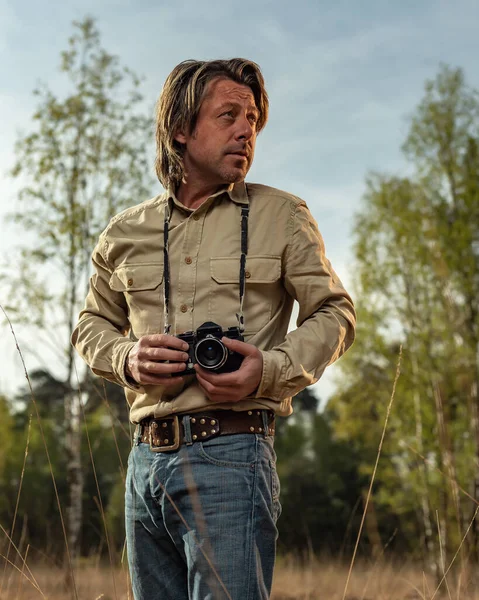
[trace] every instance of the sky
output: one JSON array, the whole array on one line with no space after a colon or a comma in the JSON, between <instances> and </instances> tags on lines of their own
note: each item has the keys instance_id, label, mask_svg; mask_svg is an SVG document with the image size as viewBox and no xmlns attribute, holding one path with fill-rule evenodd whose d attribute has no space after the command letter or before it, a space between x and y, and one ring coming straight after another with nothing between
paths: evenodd
<instances>
[{"instance_id":1,"label":"sky","mask_svg":"<svg viewBox=\"0 0 479 600\"><path fill-rule=\"evenodd\" d=\"M479 2L475 0L314 0L278 1L244 0L155 2L146 0L0 0L0 221L15 204L18 185L6 175L13 162L14 143L20 132L30 132L36 103L32 90L42 81L59 95L66 88L63 76L58 70L60 54L72 32L72 22L88 15L96 17L104 48L146 79L142 90L152 108L168 73L179 62L188 58L207 59L241 56L254 60L262 67L270 100L270 120L257 141L255 160L247 180L281 188L305 199L325 240L327 254L346 287L350 286L354 267L352 248L352 223L364 191L367 174L372 171L401 175L411 171L400 150L408 130L408 119L423 96L424 82L435 77L441 63L463 68L470 85L479 89L478 59L479 55ZM0 393L11 394L26 381L10 330L0 328ZM19 339L29 369L38 366L41 352L32 336L19 330ZM0 263L7 259L20 234L3 221L0 238ZM338 371L334 364L313 389L323 401L333 393ZM0 287L0 304L8 301ZM159 183L150 196L161 191Z\"/></svg>"}]
</instances>

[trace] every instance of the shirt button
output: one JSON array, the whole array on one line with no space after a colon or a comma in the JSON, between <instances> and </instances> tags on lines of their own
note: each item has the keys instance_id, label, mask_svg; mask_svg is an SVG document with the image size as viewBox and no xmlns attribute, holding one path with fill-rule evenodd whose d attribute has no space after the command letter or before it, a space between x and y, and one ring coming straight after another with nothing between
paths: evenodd
<instances>
[{"instance_id":1,"label":"shirt button","mask_svg":"<svg viewBox=\"0 0 479 600\"><path fill-rule=\"evenodd\" d=\"M181 312L185 313L186 311L187 313L188 308L184 303L180 308Z\"/></svg>"},{"instance_id":2,"label":"shirt button","mask_svg":"<svg viewBox=\"0 0 479 600\"><path fill-rule=\"evenodd\" d=\"M201 218L200 217L198 214L194 214L193 217L194 220L197 221Z\"/></svg>"},{"instance_id":3,"label":"shirt button","mask_svg":"<svg viewBox=\"0 0 479 600\"><path fill-rule=\"evenodd\" d=\"M192 263L192 258L188 256L185 259L185 263L189 265L190 264Z\"/></svg>"},{"instance_id":4,"label":"shirt button","mask_svg":"<svg viewBox=\"0 0 479 600\"><path fill-rule=\"evenodd\" d=\"M251 277L251 273L248 271L245 272L245 277L249 279Z\"/></svg>"},{"instance_id":5,"label":"shirt button","mask_svg":"<svg viewBox=\"0 0 479 600\"><path fill-rule=\"evenodd\" d=\"M131 277L127 282L128 286L132 286L133 284L133 280Z\"/></svg>"}]
</instances>

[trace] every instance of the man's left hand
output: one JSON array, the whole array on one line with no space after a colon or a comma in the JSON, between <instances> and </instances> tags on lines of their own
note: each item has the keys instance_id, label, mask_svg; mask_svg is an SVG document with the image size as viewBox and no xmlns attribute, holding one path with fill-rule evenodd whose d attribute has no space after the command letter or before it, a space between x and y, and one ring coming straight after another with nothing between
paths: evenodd
<instances>
[{"instance_id":1,"label":"man's left hand","mask_svg":"<svg viewBox=\"0 0 479 600\"><path fill-rule=\"evenodd\" d=\"M217 374L204 369L195 363L195 368L198 382L210 400L214 402L238 402L255 391L261 381L263 368L263 359L262 354L259 349L252 345L244 342L223 337L221 340L227 348L240 354L245 357L239 369L230 373Z\"/></svg>"}]
</instances>

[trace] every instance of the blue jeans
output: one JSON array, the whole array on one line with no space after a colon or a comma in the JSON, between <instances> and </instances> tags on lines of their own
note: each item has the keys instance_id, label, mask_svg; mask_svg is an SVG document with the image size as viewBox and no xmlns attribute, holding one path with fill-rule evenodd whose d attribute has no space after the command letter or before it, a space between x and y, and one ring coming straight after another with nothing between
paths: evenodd
<instances>
[{"instance_id":1,"label":"blue jeans","mask_svg":"<svg viewBox=\"0 0 479 600\"><path fill-rule=\"evenodd\" d=\"M129 457L126 487L126 529L129 565L135 600L265 600L269 598L272 582L277 534L276 522L280 512L279 489L272 438L257 434L234 434L181 446L179 450L160 453L152 452L148 444L135 442Z\"/></svg>"}]
</instances>

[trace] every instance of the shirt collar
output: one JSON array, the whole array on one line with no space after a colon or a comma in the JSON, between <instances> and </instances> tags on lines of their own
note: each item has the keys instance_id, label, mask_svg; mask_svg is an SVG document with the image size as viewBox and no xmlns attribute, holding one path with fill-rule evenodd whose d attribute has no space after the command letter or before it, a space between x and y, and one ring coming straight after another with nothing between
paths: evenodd
<instances>
[{"instance_id":1,"label":"shirt collar","mask_svg":"<svg viewBox=\"0 0 479 600\"><path fill-rule=\"evenodd\" d=\"M229 184L208 198L214 198L226 193L229 198L235 203L241 205L249 205L249 201L245 181L240 181L242 182ZM176 206L185 210L189 210L178 201L173 187L169 187L167 191L167 200L171 199Z\"/></svg>"},{"instance_id":2,"label":"shirt collar","mask_svg":"<svg viewBox=\"0 0 479 600\"><path fill-rule=\"evenodd\" d=\"M249 200L246 187L246 183L244 181L238 182L240 183L231 184L228 188L227 192L231 200L237 204L244 205L249 205Z\"/></svg>"}]
</instances>

